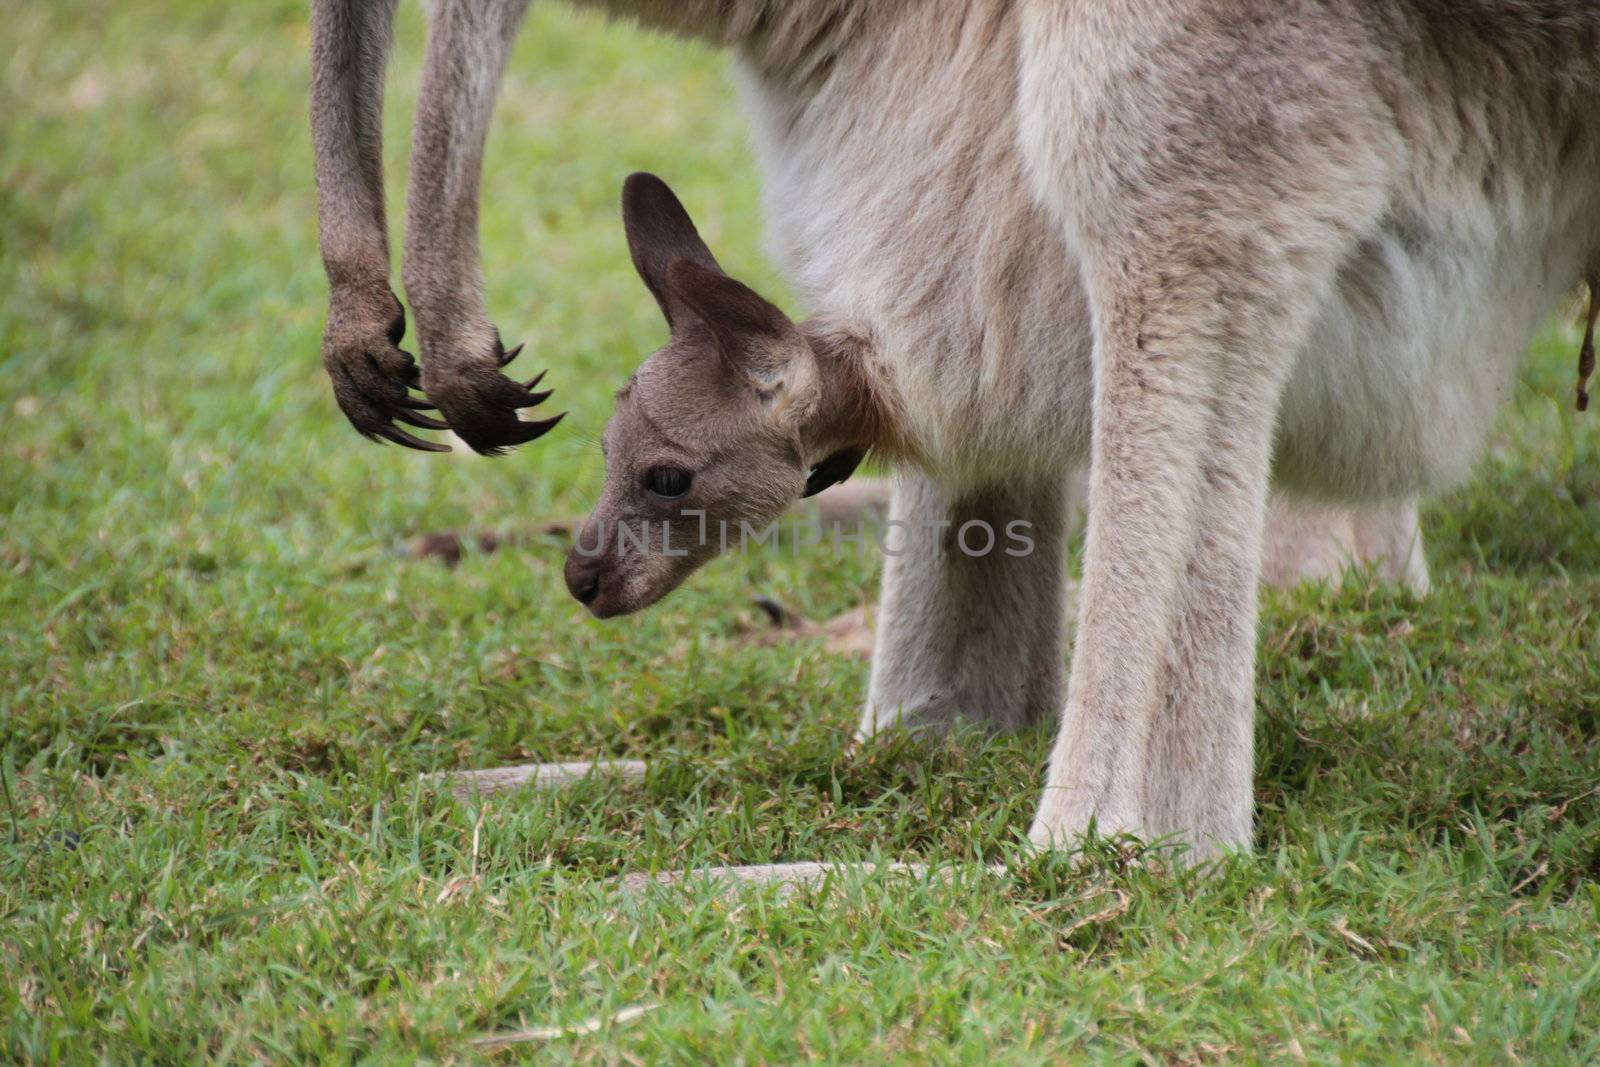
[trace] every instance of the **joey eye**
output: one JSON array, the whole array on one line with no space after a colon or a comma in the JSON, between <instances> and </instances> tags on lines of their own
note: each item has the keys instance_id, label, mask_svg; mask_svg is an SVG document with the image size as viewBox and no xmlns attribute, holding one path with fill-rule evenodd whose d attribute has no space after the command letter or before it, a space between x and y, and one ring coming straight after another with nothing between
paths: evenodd
<instances>
[{"instance_id":1,"label":"joey eye","mask_svg":"<svg viewBox=\"0 0 1600 1067\"><path fill-rule=\"evenodd\" d=\"M676 498L688 493L692 480L691 473L680 468L660 466L652 468L647 472L646 481L647 487L651 493L664 498Z\"/></svg>"}]
</instances>

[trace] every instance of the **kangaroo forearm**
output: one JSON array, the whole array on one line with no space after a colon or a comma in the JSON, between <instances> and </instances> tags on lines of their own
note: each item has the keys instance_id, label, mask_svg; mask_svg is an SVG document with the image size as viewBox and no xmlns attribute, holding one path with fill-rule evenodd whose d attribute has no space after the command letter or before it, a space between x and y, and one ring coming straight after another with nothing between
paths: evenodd
<instances>
[{"instance_id":1,"label":"kangaroo forearm","mask_svg":"<svg viewBox=\"0 0 1600 1067\"><path fill-rule=\"evenodd\" d=\"M487 129L503 67L526 8L526 0L439 0L431 10L427 50L415 121L410 176L404 276L408 298L416 310L426 360L470 351L459 345L439 345L430 352L429 337L473 323L485 324L477 231L479 182Z\"/></svg>"},{"instance_id":2,"label":"kangaroo forearm","mask_svg":"<svg viewBox=\"0 0 1600 1067\"><path fill-rule=\"evenodd\" d=\"M389 253L384 212L381 125L384 69L390 44L395 0L315 0L312 10L311 77L311 119L318 199L319 237L325 269L334 292L388 287Z\"/></svg>"}]
</instances>

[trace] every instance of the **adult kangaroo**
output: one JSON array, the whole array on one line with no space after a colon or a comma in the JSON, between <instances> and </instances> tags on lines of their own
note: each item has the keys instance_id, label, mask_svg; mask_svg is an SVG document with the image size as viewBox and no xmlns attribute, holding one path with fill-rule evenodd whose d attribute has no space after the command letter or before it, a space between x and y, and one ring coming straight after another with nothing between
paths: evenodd
<instances>
[{"instance_id":1,"label":"adult kangaroo","mask_svg":"<svg viewBox=\"0 0 1600 1067\"><path fill-rule=\"evenodd\" d=\"M1578 0L612 0L592 6L734 48L764 170L770 245L813 315L798 325L724 273L664 184L635 178L625 203L635 262L667 315L673 339L635 374L608 429L607 487L589 528L659 521L659 539L568 561L568 586L599 615L635 610L657 600L711 552L669 557L706 512L767 519L874 447L897 464L894 517L916 528L1027 520L1041 550L970 558L936 538L889 562L864 733L894 722L939 728L958 714L1003 729L1061 712L1033 841L1063 846L1090 827L1177 838L1197 857L1250 843L1255 622L1269 484L1322 500L1393 508L1415 530L1408 500L1467 474L1536 326L1577 282L1600 275L1600 5ZM432 13L411 168L404 278L421 337L421 385L451 428L480 452L510 447L549 428L515 414L542 395L501 375L505 353L483 307L475 236L478 172L492 95L526 0L436 0ZM341 405L360 431L431 448L388 420L435 426L407 391L416 370L399 348L399 305L389 288L376 121L392 3L316 0L313 24L313 113L324 255L332 291L325 357ZM1087 539L1071 677L1061 704L1061 531L1067 473L1089 463Z\"/></svg>"}]
</instances>

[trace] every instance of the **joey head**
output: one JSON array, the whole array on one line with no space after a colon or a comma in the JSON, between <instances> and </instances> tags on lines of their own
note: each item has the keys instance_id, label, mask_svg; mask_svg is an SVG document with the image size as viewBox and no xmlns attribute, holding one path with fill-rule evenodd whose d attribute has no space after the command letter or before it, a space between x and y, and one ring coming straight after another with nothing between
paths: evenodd
<instances>
[{"instance_id":1,"label":"joey head","mask_svg":"<svg viewBox=\"0 0 1600 1067\"><path fill-rule=\"evenodd\" d=\"M651 174L634 174L623 186L623 215L632 261L666 317L670 340L643 363L617 395L615 411L604 432L605 480L600 501L577 535L564 568L568 589L598 618L635 612L659 600L720 550L759 534L797 500L849 476L881 434L858 362L864 345L846 332L815 322L796 324L771 303L723 272L670 188Z\"/></svg>"}]
</instances>

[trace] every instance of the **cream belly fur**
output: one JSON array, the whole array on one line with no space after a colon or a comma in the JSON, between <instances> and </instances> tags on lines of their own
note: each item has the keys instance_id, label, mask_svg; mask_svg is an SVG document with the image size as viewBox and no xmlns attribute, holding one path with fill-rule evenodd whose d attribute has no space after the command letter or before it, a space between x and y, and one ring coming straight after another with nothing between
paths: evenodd
<instances>
[{"instance_id":1,"label":"cream belly fur","mask_svg":"<svg viewBox=\"0 0 1600 1067\"><path fill-rule=\"evenodd\" d=\"M1292 488L1336 499L1367 500L1438 492L1467 477L1499 409L1509 397L1529 339L1581 273L1596 244L1595 221L1600 209L1592 190L1572 191L1558 204L1510 203L1492 212L1448 209L1448 205L1397 205L1393 214L1411 217L1405 228L1390 219L1362 244L1342 272L1282 394L1276 474ZM1530 208L1543 208L1542 226L1518 228L1516 220Z\"/></svg>"},{"instance_id":2,"label":"cream belly fur","mask_svg":"<svg viewBox=\"0 0 1600 1067\"><path fill-rule=\"evenodd\" d=\"M869 47L849 48L834 58L833 79L818 92L761 73L747 61L738 74L764 175L763 202L769 250L806 306L869 328L875 345L872 361L897 392L906 434L947 489L987 485L1003 472L1050 478L1088 455L1092 385L1090 316L1076 269L1046 211L1039 206L1024 167L1015 111L1017 5L987 0L961 5L940 0L946 14L965 5L961 19L927 15L880 21ZM848 107L829 98L848 92Z\"/></svg>"}]
</instances>

